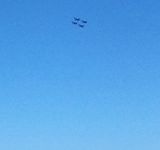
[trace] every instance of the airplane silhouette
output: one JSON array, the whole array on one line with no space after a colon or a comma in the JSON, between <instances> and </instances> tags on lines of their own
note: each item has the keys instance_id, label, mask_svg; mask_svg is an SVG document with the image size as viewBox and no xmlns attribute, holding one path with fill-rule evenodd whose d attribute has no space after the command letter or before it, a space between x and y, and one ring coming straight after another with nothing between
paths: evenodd
<instances>
[{"instance_id":1,"label":"airplane silhouette","mask_svg":"<svg viewBox=\"0 0 160 150\"><path fill-rule=\"evenodd\" d=\"M76 25L78 23L76 22L71 21L73 22L71 23Z\"/></svg>"},{"instance_id":2,"label":"airplane silhouette","mask_svg":"<svg viewBox=\"0 0 160 150\"><path fill-rule=\"evenodd\" d=\"M76 18L74 17L75 20L78 21L80 20L80 18Z\"/></svg>"},{"instance_id":3,"label":"airplane silhouette","mask_svg":"<svg viewBox=\"0 0 160 150\"><path fill-rule=\"evenodd\" d=\"M83 28L85 26L83 25L78 24L80 25L78 26Z\"/></svg>"},{"instance_id":4,"label":"airplane silhouette","mask_svg":"<svg viewBox=\"0 0 160 150\"><path fill-rule=\"evenodd\" d=\"M80 20L84 23L87 23L87 21Z\"/></svg>"}]
</instances>

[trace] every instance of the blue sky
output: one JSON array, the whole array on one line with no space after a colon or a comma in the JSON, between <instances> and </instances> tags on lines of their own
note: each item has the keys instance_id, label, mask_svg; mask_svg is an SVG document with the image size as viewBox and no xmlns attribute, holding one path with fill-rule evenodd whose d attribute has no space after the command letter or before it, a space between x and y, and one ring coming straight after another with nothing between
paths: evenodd
<instances>
[{"instance_id":1,"label":"blue sky","mask_svg":"<svg viewBox=\"0 0 160 150\"><path fill-rule=\"evenodd\" d=\"M62 0L1 0L0 10L0 149L5 150L83 150L144 150L155 150L160 149L160 59L160 8L160 2L157 0L131 0L133 1L117 0L83 0L79 1L73 0L68 1ZM84 28L80 28L72 23L74 16L88 21Z\"/></svg>"}]
</instances>

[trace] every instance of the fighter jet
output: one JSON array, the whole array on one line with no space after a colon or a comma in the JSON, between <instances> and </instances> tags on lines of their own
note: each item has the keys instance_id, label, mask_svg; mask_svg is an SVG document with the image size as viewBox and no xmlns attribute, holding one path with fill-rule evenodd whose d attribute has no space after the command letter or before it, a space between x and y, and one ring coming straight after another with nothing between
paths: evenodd
<instances>
[{"instance_id":1,"label":"fighter jet","mask_svg":"<svg viewBox=\"0 0 160 150\"><path fill-rule=\"evenodd\" d=\"M76 22L71 21L73 22L71 23L76 25L78 23Z\"/></svg>"},{"instance_id":2,"label":"fighter jet","mask_svg":"<svg viewBox=\"0 0 160 150\"><path fill-rule=\"evenodd\" d=\"M80 20L84 23L87 23L87 21Z\"/></svg>"},{"instance_id":3,"label":"fighter jet","mask_svg":"<svg viewBox=\"0 0 160 150\"><path fill-rule=\"evenodd\" d=\"M80 20L80 18L76 18L74 17L75 20L78 21Z\"/></svg>"},{"instance_id":4,"label":"fighter jet","mask_svg":"<svg viewBox=\"0 0 160 150\"><path fill-rule=\"evenodd\" d=\"M83 28L85 26L83 25L78 24L80 25L78 26Z\"/></svg>"}]
</instances>

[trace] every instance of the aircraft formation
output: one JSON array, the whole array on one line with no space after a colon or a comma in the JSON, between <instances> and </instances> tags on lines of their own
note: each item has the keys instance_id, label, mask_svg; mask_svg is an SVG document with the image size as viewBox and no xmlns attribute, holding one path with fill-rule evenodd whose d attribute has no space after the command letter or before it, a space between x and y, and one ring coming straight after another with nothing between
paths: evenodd
<instances>
[{"instance_id":1,"label":"aircraft formation","mask_svg":"<svg viewBox=\"0 0 160 150\"><path fill-rule=\"evenodd\" d=\"M83 25L87 23L88 22L80 19L81 18L75 18L74 16L74 21L72 21L72 24L77 25L82 28L85 26Z\"/></svg>"}]
</instances>

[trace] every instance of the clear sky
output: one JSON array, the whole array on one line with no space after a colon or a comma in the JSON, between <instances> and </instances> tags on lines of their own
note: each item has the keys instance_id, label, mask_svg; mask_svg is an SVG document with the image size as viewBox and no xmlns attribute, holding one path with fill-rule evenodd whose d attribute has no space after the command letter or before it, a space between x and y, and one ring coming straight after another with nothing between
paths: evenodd
<instances>
[{"instance_id":1,"label":"clear sky","mask_svg":"<svg viewBox=\"0 0 160 150\"><path fill-rule=\"evenodd\" d=\"M75 0L1 0L0 9L0 149L3 150L156 150L160 149L160 0L83 0L79 1ZM89 21L83 29L71 23L74 17Z\"/></svg>"}]
</instances>

